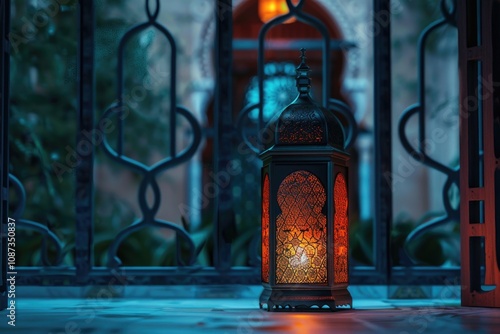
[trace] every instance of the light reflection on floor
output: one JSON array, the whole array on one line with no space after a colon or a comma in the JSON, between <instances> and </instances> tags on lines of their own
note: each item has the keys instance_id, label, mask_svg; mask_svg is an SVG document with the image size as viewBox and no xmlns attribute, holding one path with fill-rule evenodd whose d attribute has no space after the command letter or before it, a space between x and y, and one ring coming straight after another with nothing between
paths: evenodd
<instances>
[{"instance_id":1,"label":"light reflection on floor","mask_svg":"<svg viewBox=\"0 0 500 334\"><path fill-rule=\"evenodd\" d=\"M271 313L259 310L257 300L248 298L234 299L126 299L97 300L93 299L43 299L26 298L17 300L16 321L16 329L7 325L6 311L1 312L0 333L50 333L54 334L69 333L73 334L80 333L204 333L230 334L285 333L295 334L312 333L395 333L399 334L424 333L495 333L500 327L500 309L472 308L460 307L458 300L393 300L359 299L354 301L355 309L335 312L307 313Z\"/></svg>"}]
</instances>

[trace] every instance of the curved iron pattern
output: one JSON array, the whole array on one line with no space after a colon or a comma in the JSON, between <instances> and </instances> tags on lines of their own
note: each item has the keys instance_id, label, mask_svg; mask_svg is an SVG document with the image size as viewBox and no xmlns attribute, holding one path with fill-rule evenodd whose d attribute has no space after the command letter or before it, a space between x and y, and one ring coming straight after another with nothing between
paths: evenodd
<instances>
[{"instance_id":1,"label":"curved iron pattern","mask_svg":"<svg viewBox=\"0 0 500 334\"><path fill-rule=\"evenodd\" d=\"M347 130L345 134L345 149L349 150L355 141L358 134L358 129L356 121L350 107L342 101L331 98L329 101L329 109L333 111L344 118L347 124L345 128ZM258 154L260 152L258 143L256 140L252 141L252 138L247 136L246 133L244 123L246 119L251 111L258 108L259 104L251 104L242 109L242 110L238 116L236 127L246 145L254 152Z\"/></svg>"},{"instance_id":2,"label":"curved iron pattern","mask_svg":"<svg viewBox=\"0 0 500 334\"><path fill-rule=\"evenodd\" d=\"M254 104L250 104L243 108L240 112L237 119L236 124L236 129L238 133L241 137L244 143L256 154L260 153L260 149L259 145L258 138L254 136L249 136L246 131L245 122L247 120L250 113L252 111L259 108L259 104L258 103Z\"/></svg>"},{"instance_id":3,"label":"curved iron pattern","mask_svg":"<svg viewBox=\"0 0 500 334\"><path fill-rule=\"evenodd\" d=\"M18 204L11 216L16 222L16 227L28 230L32 230L42 234L41 261L44 266L60 265L63 259L62 248L62 244L58 237L46 226L40 223L21 218L24 212L26 203L26 193L24 187L19 179L13 175L9 173L9 181L18 199ZM48 257L48 248L47 241L54 243L56 254L56 261L52 265Z\"/></svg>"},{"instance_id":4,"label":"curved iron pattern","mask_svg":"<svg viewBox=\"0 0 500 334\"><path fill-rule=\"evenodd\" d=\"M351 148L355 141L357 137L358 133L358 129L357 125L356 120L349 106L343 102L339 100L331 98L329 101L329 109L333 111L338 115L342 116L347 124L347 126L343 125L347 132L344 134L345 138L345 150L347 151Z\"/></svg>"},{"instance_id":5,"label":"curved iron pattern","mask_svg":"<svg viewBox=\"0 0 500 334\"><path fill-rule=\"evenodd\" d=\"M286 0L289 11L287 14L277 17L264 24L259 32L258 41L258 93L259 99L258 103L246 105L240 112L236 122L236 129L245 144L256 154L260 154L262 146L261 141L264 134L262 131L265 127L264 114L264 70L265 66L264 53L265 46L264 43L267 32L273 27L279 25L293 17L316 28L322 34L322 58L328 60L330 55L330 37L326 25L320 20L302 11L304 5L307 0L300 0L297 5L293 5L291 0ZM322 68L323 77L322 80L322 106L332 111L338 116L345 120L346 132L345 150L349 150L354 142L356 138L358 131L357 123L349 106L337 99L329 98L330 86L330 66L328 61L323 61ZM257 133L257 137L254 133L250 135L246 130L245 123L248 119L249 114L256 109L258 110ZM258 254L258 246L261 235L261 229L259 228L249 246L249 254ZM255 259L252 255L250 260L251 264L255 264L261 260L259 254Z\"/></svg>"},{"instance_id":6,"label":"curved iron pattern","mask_svg":"<svg viewBox=\"0 0 500 334\"><path fill-rule=\"evenodd\" d=\"M442 0L440 5L443 17L432 23L424 29L419 38L418 45L418 102L404 110L400 119L398 130L398 134L402 145L407 152L417 161L446 175L447 179L443 187L442 195L445 212L443 216L437 217L415 228L406 238L403 248L404 253L413 263L417 263L408 251L407 246L413 241L432 229L452 221L459 221L459 208L453 208L449 195L450 188L454 185L458 188L459 184L459 168L453 169L445 165L430 157L426 151L425 143L426 139L426 135L425 118L426 114L425 77L425 52L427 40L432 33L443 26L448 25L456 27L456 0L454 0L452 8L448 8L446 4L446 0ZM406 135L405 131L408 121L416 114L418 115L419 133L418 137L419 144L417 148L411 145Z\"/></svg>"},{"instance_id":7,"label":"curved iron pattern","mask_svg":"<svg viewBox=\"0 0 500 334\"><path fill-rule=\"evenodd\" d=\"M258 90L259 102L256 104L249 105L242 109L238 116L236 127L244 142L252 151L258 154L261 150L261 146L260 141L261 133L265 126L264 113L264 70L265 64L264 55L266 34L271 28L281 24L289 19L293 17L300 21L310 25L318 30L322 36L322 57L324 60L322 66L322 106L341 116L345 119L348 134L345 147L347 151L351 147L355 140L358 132L357 125L349 106L337 99L329 98L330 90L330 65L328 59L330 59L330 38L328 30L325 24L317 18L302 11L304 5L307 0L300 0L297 5L293 5L292 0L285 0L290 11L286 14L276 17L263 25L259 33L258 40ZM257 130L258 136L253 138L249 138L246 133L244 127L244 123L250 112L255 109L258 109L258 123Z\"/></svg>"},{"instance_id":8,"label":"curved iron pattern","mask_svg":"<svg viewBox=\"0 0 500 334\"><path fill-rule=\"evenodd\" d=\"M138 200L143 217L136 220L131 225L120 231L110 246L108 253L108 267L117 267L121 265L121 260L117 257L117 252L120 245L129 235L147 226L165 228L175 231L176 235L176 260L178 265L184 266L194 264L196 258L194 242L186 230L177 224L155 218L160 206L161 194L156 177L159 173L189 160L195 153L201 141L201 128L195 117L186 109L176 104L176 44L174 38L166 27L156 21L160 10L160 1L156 0L154 13L150 9L150 0L145 0L145 4L148 21L132 27L124 34L119 44L117 77L118 81L117 100L104 113L102 118L118 117L118 141L116 150L112 147L103 131L103 138L102 147L104 151L110 158L143 176L138 192L139 198ZM191 144L181 152L176 153L176 130L171 130L168 137L170 146L169 156L150 166L146 165L123 154L124 132L124 120L123 111L127 108L124 104L124 49L131 37L150 27L156 28L162 35L166 37L171 48L170 73L170 104L169 129L175 129L177 114L181 116L189 123L193 136ZM181 256L181 243L182 239L189 248L189 255L186 262ZM150 207L147 202L146 195L148 188L152 189L154 200Z\"/></svg>"}]
</instances>

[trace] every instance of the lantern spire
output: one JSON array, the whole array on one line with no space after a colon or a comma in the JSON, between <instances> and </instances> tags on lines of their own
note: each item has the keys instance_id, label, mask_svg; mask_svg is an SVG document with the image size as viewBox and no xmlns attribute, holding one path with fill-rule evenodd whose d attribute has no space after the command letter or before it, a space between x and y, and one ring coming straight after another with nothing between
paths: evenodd
<instances>
[{"instance_id":1,"label":"lantern spire","mask_svg":"<svg viewBox=\"0 0 500 334\"><path fill-rule=\"evenodd\" d=\"M308 95L310 91L311 85L311 80L309 76L310 68L306 63L306 49L302 48L301 50L301 62L296 69L296 86L301 96Z\"/></svg>"}]
</instances>

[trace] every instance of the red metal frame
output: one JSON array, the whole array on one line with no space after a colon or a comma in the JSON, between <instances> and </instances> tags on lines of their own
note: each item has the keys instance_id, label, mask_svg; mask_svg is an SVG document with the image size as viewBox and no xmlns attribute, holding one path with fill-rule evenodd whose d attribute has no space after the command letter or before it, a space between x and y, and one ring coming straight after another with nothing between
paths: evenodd
<instances>
[{"instance_id":1,"label":"red metal frame","mask_svg":"<svg viewBox=\"0 0 500 334\"><path fill-rule=\"evenodd\" d=\"M458 1L459 29L460 101L461 173L460 178L461 206L460 217L461 215L462 306L477 306L500 307L500 272L497 256L497 226L500 222L496 221L496 198L495 173L500 166L500 159L495 156L494 116L495 82L493 75L493 33L492 24L494 13L494 0L468 0ZM497 2L496 9L500 8Z\"/></svg>"}]
</instances>

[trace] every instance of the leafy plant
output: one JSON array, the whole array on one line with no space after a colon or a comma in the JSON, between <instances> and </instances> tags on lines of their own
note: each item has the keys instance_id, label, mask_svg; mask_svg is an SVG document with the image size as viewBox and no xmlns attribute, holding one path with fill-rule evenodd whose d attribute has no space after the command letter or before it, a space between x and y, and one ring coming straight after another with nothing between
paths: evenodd
<instances>
[{"instance_id":1,"label":"leafy plant","mask_svg":"<svg viewBox=\"0 0 500 334\"><path fill-rule=\"evenodd\" d=\"M460 237L459 230L459 224L456 222L451 222L443 226L431 229L409 243L406 242L408 235L422 224L441 215L437 213L429 213L420 219L415 221L404 215L401 215L396 218L391 232L391 257L393 266L424 265L431 266L456 265L460 265L459 248ZM351 257L355 264L372 266L374 264L373 253L373 222L371 221L353 222L350 227L350 235Z\"/></svg>"},{"instance_id":2,"label":"leafy plant","mask_svg":"<svg viewBox=\"0 0 500 334\"><path fill-rule=\"evenodd\" d=\"M47 15L46 3L14 0L12 7L11 41L14 45L11 60L11 113L9 130L10 150L10 172L21 180L26 191L26 209L22 217L46 226L61 240L63 249L63 265L74 266L75 246L75 167L68 164L68 156L76 151L77 115L77 64L78 30L77 0L69 0L53 15ZM98 0L96 6L95 72L96 78L96 124L106 108L116 100L116 58L119 38L133 23L134 13L123 18L118 18L108 14L122 10L125 2L121 0ZM158 91L139 99L127 99L131 112L126 121L130 125L125 127L126 153L147 162L155 151L167 152L168 139L165 135L169 130L164 121L169 115L153 115L149 113L155 106L161 106L169 91L168 85L157 85ZM120 230L135 220L133 212L118 199L96 191L95 206L97 212L103 213L102 207L111 208L101 216L95 216L95 265L104 265L107 258L107 248ZM132 94L131 90L144 84L144 79L149 75L159 75L164 73L153 73L144 57L153 47L154 32L150 30L136 38L131 39L125 51L125 94ZM55 245L45 239L37 232L20 228L17 265L22 266L40 265L44 242L47 247L51 264L55 259ZM119 252L125 263L137 263L136 258L142 259L142 264L155 256L148 248L161 249L164 243L153 230L144 230L126 240ZM118 171L120 167L112 162L97 148L96 168L105 161ZM10 212L14 212L20 201L11 188ZM67 167L68 171L58 175L54 167L54 162ZM171 263L171 259L162 255L150 263ZM47 16L47 22L43 24L36 23L35 17ZM145 254L131 259L131 254ZM116 138L116 130L111 136L111 141ZM130 254L125 251L125 247L130 247Z\"/></svg>"}]
</instances>

